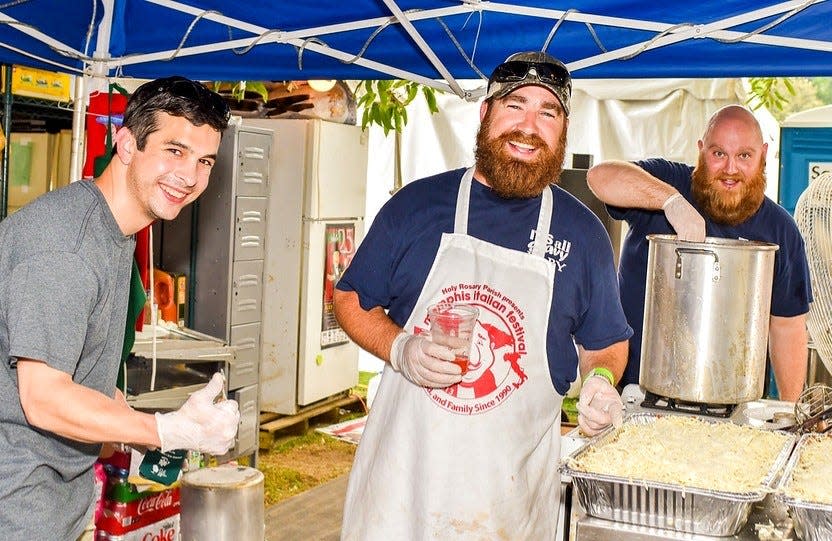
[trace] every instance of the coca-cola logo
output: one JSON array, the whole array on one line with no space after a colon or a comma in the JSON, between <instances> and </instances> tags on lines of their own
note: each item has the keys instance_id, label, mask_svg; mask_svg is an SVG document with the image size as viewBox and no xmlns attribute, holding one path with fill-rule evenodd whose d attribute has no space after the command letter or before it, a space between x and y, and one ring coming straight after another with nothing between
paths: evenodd
<instances>
[{"instance_id":1,"label":"coca-cola logo","mask_svg":"<svg viewBox=\"0 0 832 541\"><path fill-rule=\"evenodd\" d=\"M175 537L175 529L171 528L172 529L161 529L157 532L149 532L142 537L142 541L174 541Z\"/></svg>"},{"instance_id":2,"label":"coca-cola logo","mask_svg":"<svg viewBox=\"0 0 832 541\"><path fill-rule=\"evenodd\" d=\"M161 492L157 495L153 496L149 496L139 501L137 508L138 515L149 513L166 508L173 504L173 498L172 491L167 491Z\"/></svg>"}]
</instances>

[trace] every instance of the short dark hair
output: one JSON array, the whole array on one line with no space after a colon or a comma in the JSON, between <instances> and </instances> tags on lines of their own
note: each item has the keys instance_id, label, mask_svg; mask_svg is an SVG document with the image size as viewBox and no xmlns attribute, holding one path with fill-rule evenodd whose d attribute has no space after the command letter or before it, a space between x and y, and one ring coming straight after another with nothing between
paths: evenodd
<instances>
[{"instance_id":1,"label":"short dark hair","mask_svg":"<svg viewBox=\"0 0 832 541\"><path fill-rule=\"evenodd\" d=\"M172 76L154 80L143 84L130 96L123 118L123 126L128 128L134 136L138 150L143 150L148 136L158 129L157 113L165 113L172 116L183 117L196 126L208 125L221 133L227 128L230 112L225 100L218 94L210 90L198 82L179 76Z\"/></svg>"}]
</instances>

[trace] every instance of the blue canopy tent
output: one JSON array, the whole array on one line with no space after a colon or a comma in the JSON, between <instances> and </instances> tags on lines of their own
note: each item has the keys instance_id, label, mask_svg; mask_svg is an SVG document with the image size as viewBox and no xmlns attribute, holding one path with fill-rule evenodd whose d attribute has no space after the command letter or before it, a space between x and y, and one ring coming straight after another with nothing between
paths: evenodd
<instances>
[{"instance_id":1,"label":"blue canopy tent","mask_svg":"<svg viewBox=\"0 0 832 541\"><path fill-rule=\"evenodd\" d=\"M411 79L474 100L484 91L464 91L456 80L483 78L513 51L544 49L563 60L576 78L721 77L795 75L832 75L832 3L825 0L745 0L641 2L627 0L517 0L507 3L478 0L260 0L256 2L231 2L223 0L19 0L0 3L0 62L38 67L85 76L77 78L76 95L82 95L88 77L131 76L145 78L176 74L203 80L372 79L395 78Z\"/></svg>"},{"instance_id":2,"label":"blue canopy tent","mask_svg":"<svg viewBox=\"0 0 832 541\"><path fill-rule=\"evenodd\" d=\"M640 2L629 0L518 0L508 3L473 0L323 0L232 2L221 0L17 0L0 4L0 61L94 76L120 75L151 78L175 73L206 80L253 80L406 78L462 93L455 80L480 78L513 51L546 49L563 60L578 78L679 77L731 77L757 75L832 75L832 4L824 0L781 1L751 0Z\"/></svg>"}]
</instances>

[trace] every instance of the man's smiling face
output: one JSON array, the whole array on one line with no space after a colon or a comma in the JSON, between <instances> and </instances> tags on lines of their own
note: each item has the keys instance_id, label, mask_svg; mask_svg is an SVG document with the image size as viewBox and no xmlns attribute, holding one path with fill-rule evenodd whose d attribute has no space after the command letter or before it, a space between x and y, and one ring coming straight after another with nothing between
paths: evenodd
<instances>
[{"instance_id":1,"label":"man's smiling face","mask_svg":"<svg viewBox=\"0 0 832 541\"><path fill-rule=\"evenodd\" d=\"M143 149L139 150L132 141L134 150L128 168L128 187L142 208L136 209L151 220L162 219L169 220L175 218L184 207L195 200L207 187L210 173L215 161L221 134L207 124L196 126L183 117L177 117L158 112L158 129L148 135Z\"/></svg>"},{"instance_id":2,"label":"man's smiling face","mask_svg":"<svg viewBox=\"0 0 832 541\"><path fill-rule=\"evenodd\" d=\"M478 177L503 198L538 197L548 185L557 181L561 172L565 150L567 121L559 101L551 92L541 86L529 85L519 88L503 98L483 103L481 110L482 123L478 132L476 153Z\"/></svg>"}]
</instances>

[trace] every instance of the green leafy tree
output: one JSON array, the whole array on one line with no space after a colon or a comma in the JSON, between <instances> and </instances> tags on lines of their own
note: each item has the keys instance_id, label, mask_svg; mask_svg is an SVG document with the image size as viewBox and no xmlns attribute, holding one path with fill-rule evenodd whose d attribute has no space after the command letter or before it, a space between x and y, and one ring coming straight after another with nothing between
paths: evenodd
<instances>
[{"instance_id":1,"label":"green leafy tree","mask_svg":"<svg viewBox=\"0 0 832 541\"><path fill-rule=\"evenodd\" d=\"M399 80L367 80L359 84L357 91L358 96L357 105L363 109L362 122L363 130L374 123L384 130L385 137L392 129L399 133L408 122L407 107L421 93L424 97L431 114L438 112L435 89L420 84L413 81Z\"/></svg>"},{"instance_id":2,"label":"green leafy tree","mask_svg":"<svg viewBox=\"0 0 832 541\"><path fill-rule=\"evenodd\" d=\"M811 81L817 91L817 98L824 104L832 104L832 78L828 77L812 77Z\"/></svg>"},{"instance_id":3,"label":"green leafy tree","mask_svg":"<svg viewBox=\"0 0 832 541\"><path fill-rule=\"evenodd\" d=\"M780 122L792 114L801 111L818 107L824 104L818 96L817 88L810 79L801 77L802 78L793 78L792 82L795 93L788 101L780 111L773 113L776 119Z\"/></svg>"},{"instance_id":4,"label":"green leafy tree","mask_svg":"<svg viewBox=\"0 0 832 541\"><path fill-rule=\"evenodd\" d=\"M263 81L216 81L212 87L218 90L231 85L230 95L239 102L244 99L246 92L252 92L261 96L264 102L268 101L268 95L269 93Z\"/></svg>"},{"instance_id":5,"label":"green leafy tree","mask_svg":"<svg viewBox=\"0 0 832 541\"><path fill-rule=\"evenodd\" d=\"M778 122L782 121L793 113L817 107L825 104L819 96L818 88L813 79L801 77L793 78L753 78L748 81L751 87L748 103L754 110L764 106L768 109Z\"/></svg>"},{"instance_id":6,"label":"green leafy tree","mask_svg":"<svg viewBox=\"0 0 832 541\"><path fill-rule=\"evenodd\" d=\"M771 77L753 77L749 79L750 93L746 103L754 110L764 107L773 113L782 110L789 100L789 96L795 96L795 90L790 78Z\"/></svg>"},{"instance_id":7,"label":"green leafy tree","mask_svg":"<svg viewBox=\"0 0 832 541\"><path fill-rule=\"evenodd\" d=\"M391 194L401 188L402 184L401 159L401 133L408 120L407 107L421 94L424 98L431 114L438 112L436 97L437 90L413 81L399 80L365 80L356 87L357 105L363 110L361 123L362 129L366 130L368 126L375 124L382 128L386 137L392 130L394 134L394 179Z\"/></svg>"}]
</instances>

